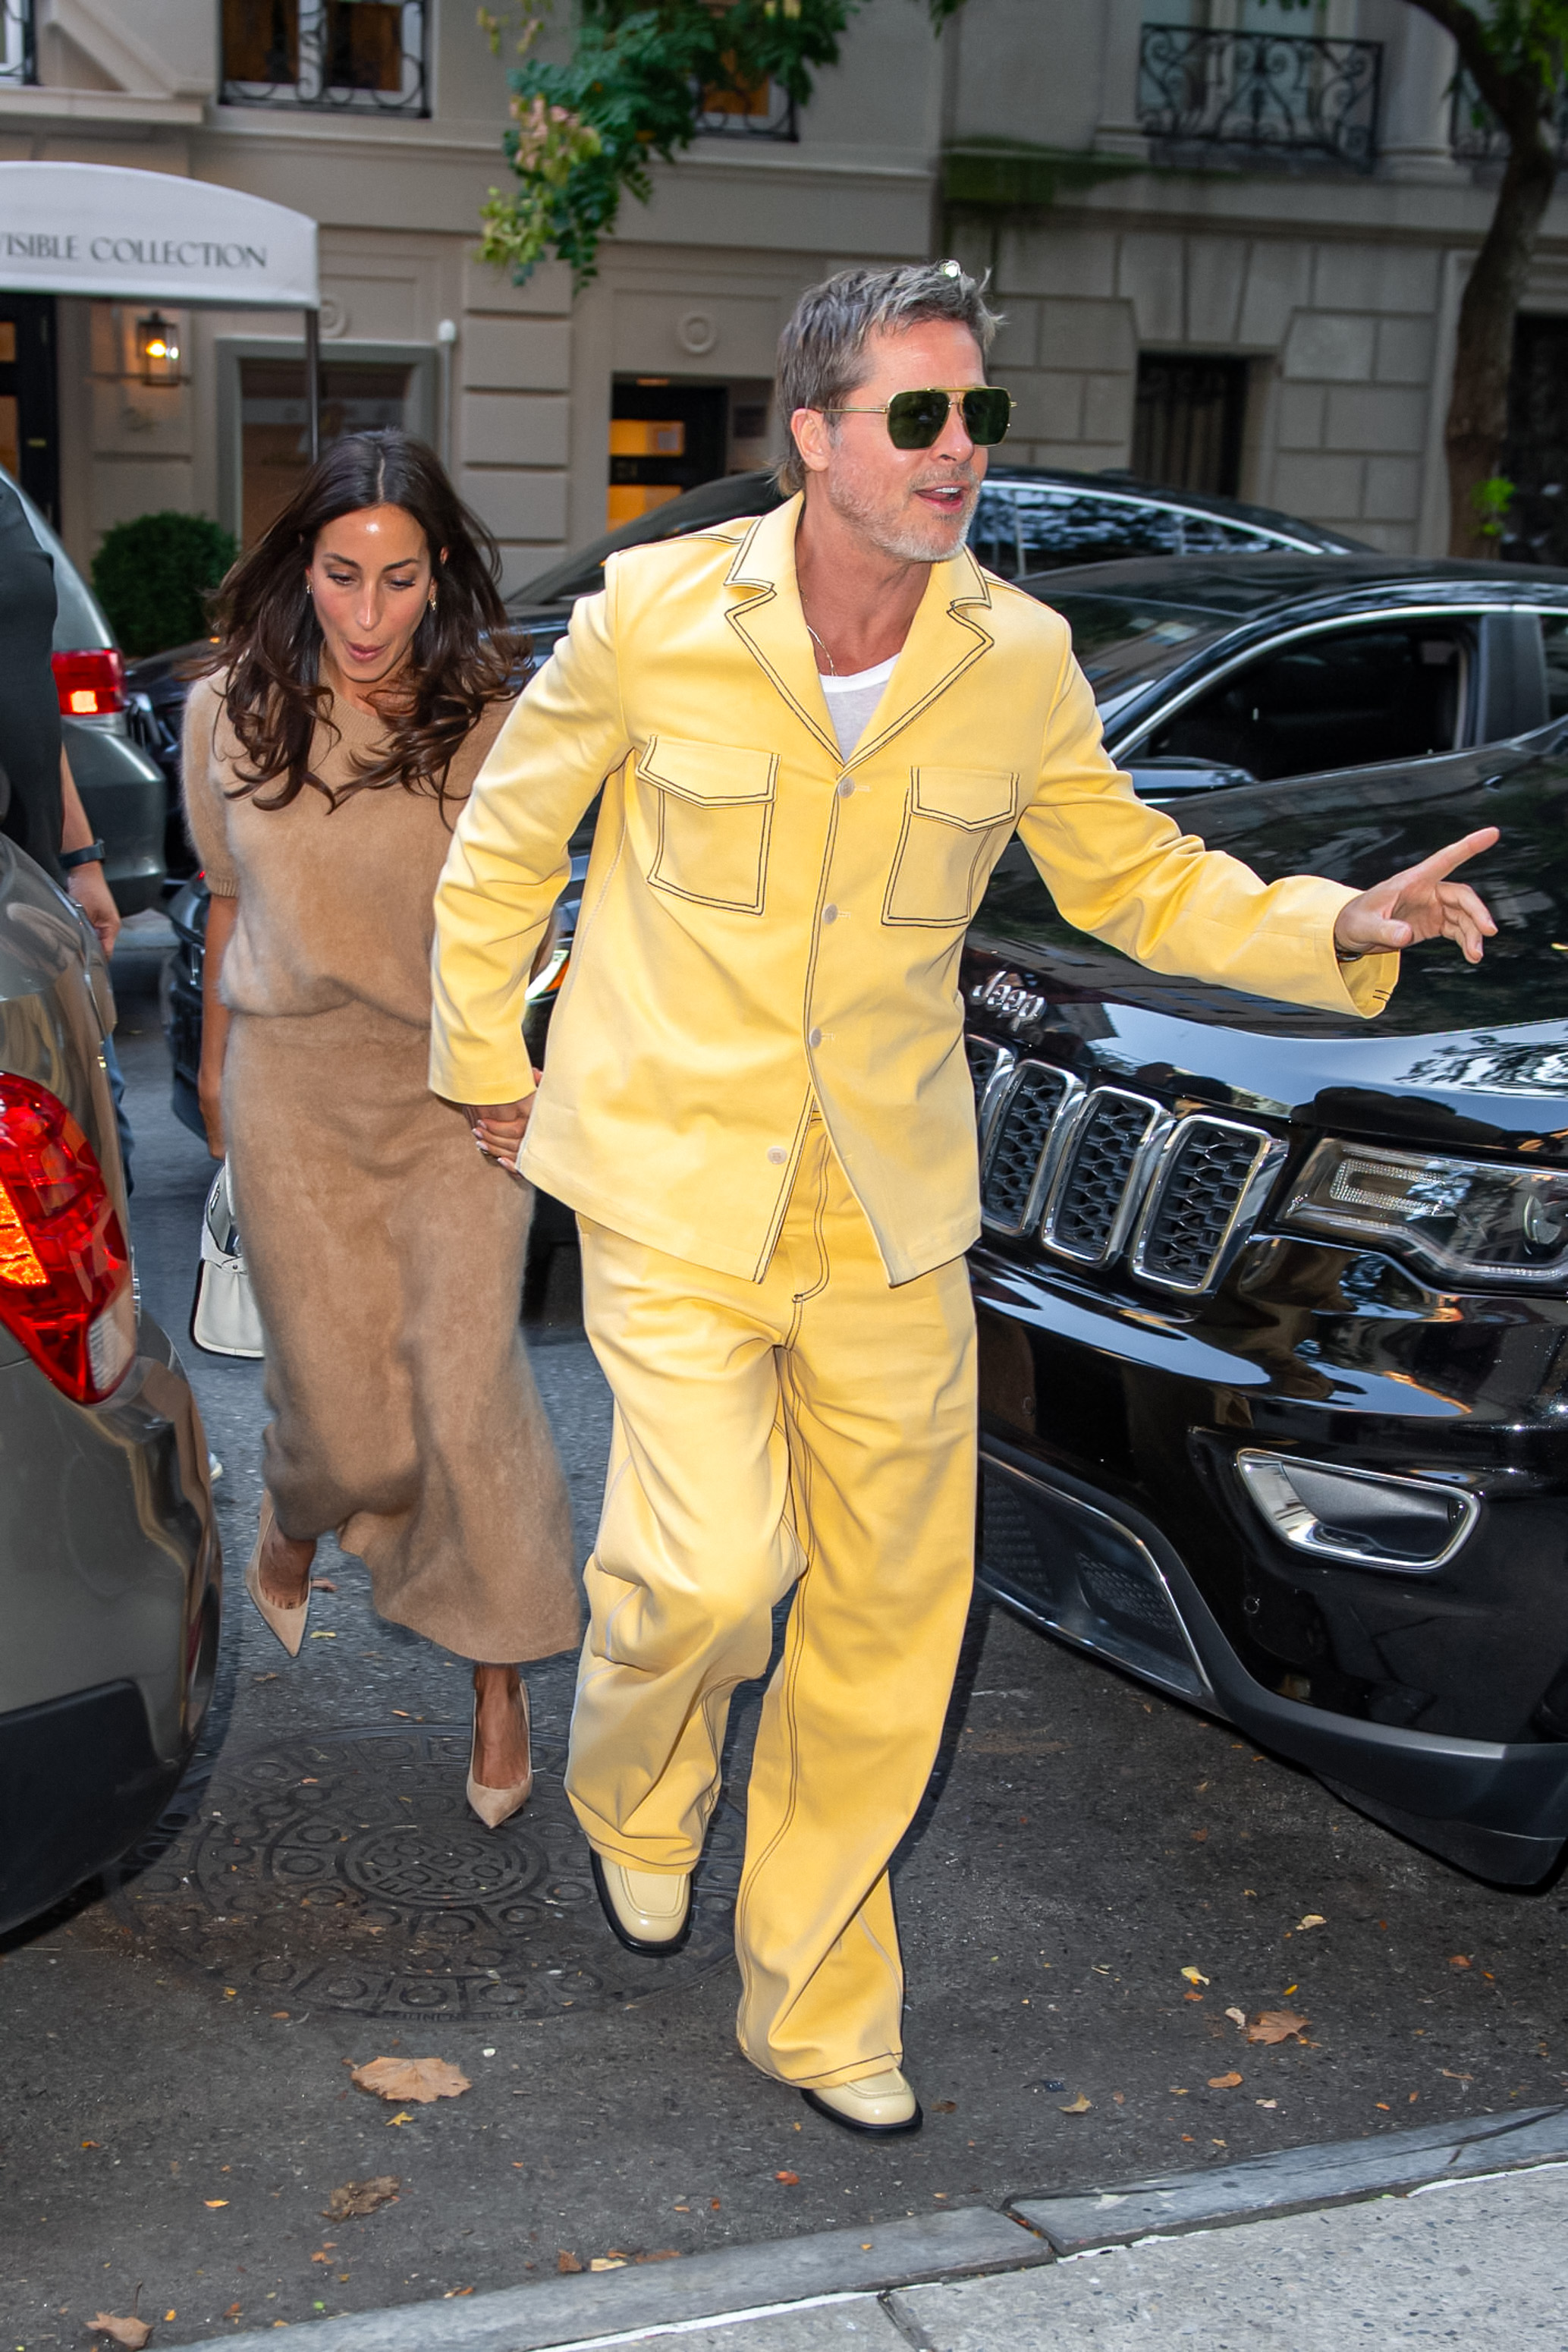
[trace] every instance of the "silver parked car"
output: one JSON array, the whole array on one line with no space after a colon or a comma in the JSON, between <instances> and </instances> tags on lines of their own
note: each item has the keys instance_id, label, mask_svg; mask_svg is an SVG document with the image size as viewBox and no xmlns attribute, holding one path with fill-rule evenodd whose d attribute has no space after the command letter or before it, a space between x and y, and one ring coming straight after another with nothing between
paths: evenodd
<instances>
[{"instance_id":1,"label":"silver parked car","mask_svg":"<svg viewBox=\"0 0 1568 2352\"><path fill-rule=\"evenodd\" d=\"M43 516L3 468L0 477L16 489L32 530L53 564L57 606L51 652L66 751L89 820L105 845L104 872L120 914L131 915L161 903L170 797L163 772L151 754L160 732L145 702L127 690L124 661L104 612Z\"/></svg>"},{"instance_id":2,"label":"silver parked car","mask_svg":"<svg viewBox=\"0 0 1568 2352\"><path fill-rule=\"evenodd\" d=\"M218 1643L220 1558L203 1429L189 1383L167 1337L140 1307L129 1248L125 1185L102 1049L110 1007L107 974L91 931L34 862L0 837L0 1931L36 1915L132 1844L163 1808L193 1748L213 1687Z\"/></svg>"}]
</instances>

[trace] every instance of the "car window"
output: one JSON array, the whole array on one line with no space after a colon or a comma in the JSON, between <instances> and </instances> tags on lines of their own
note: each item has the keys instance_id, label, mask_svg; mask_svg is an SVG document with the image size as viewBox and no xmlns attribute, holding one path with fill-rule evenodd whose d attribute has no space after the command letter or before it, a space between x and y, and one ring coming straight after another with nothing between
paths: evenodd
<instances>
[{"instance_id":1,"label":"car window","mask_svg":"<svg viewBox=\"0 0 1568 2352\"><path fill-rule=\"evenodd\" d=\"M1104 497L1068 488L1017 487L1019 542L1023 572L1152 555L1181 554L1184 551L1183 522L1177 510L1152 503Z\"/></svg>"},{"instance_id":2,"label":"car window","mask_svg":"<svg viewBox=\"0 0 1568 2352\"><path fill-rule=\"evenodd\" d=\"M1459 746L1470 643L1469 632L1458 625L1416 623L1365 625L1295 639L1258 657L1189 704L1139 747L1153 757L1178 757L1240 768L1260 780L1419 757Z\"/></svg>"},{"instance_id":3,"label":"car window","mask_svg":"<svg viewBox=\"0 0 1568 2352\"><path fill-rule=\"evenodd\" d=\"M1012 581L1019 572L1017 504L1012 483L983 484L968 534L968 545L978 562L997 575Z\"/></svg>"},{"instance_id":4,"label":"car window","mask_svg":"<svg viewBox=\"0 0 1568 2352\"><path fill-rule=\"evenodd\" d=\"M1187 511L1183 514L1183 552L1188 554L1222 553L1274 553L1295 549L1300 543L1285 540L1261 530L1245 525L1225 522L1214 517Z\"/></svg>"},{"instance_id":5,"label":"car window","mask_svg":"<svg viewBox=\"0 0 1568 2352\"><path fill-rule=\"evenodd\" d=\"M1554 719L1568 716L1568 613L1542 614L1541 625L1545 670L1549 719Z\"/></svg>"},{"instance_id":6,"label":"car window","mask_svg":"<svg viewBox=\"0 0 1568 2352\"><path fill-rule=\"evenodd\" d=\"M1230 615L1155 601L1071 593L1051 595L1047 583L1041 599L1069 622L1075 655L1101 705L1146 685L1188 659L1207 643L1224 635L1235 625Z\"/></svg>"}]
</instances>

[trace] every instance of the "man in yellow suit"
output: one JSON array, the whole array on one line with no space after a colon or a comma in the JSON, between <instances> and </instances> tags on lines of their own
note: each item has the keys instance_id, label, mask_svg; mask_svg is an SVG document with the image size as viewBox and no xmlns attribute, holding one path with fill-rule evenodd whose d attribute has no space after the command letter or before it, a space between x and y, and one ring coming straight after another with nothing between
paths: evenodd
<instances>
[{"instance_id":1,"label":"man in yellow suit","mask_svg":"<svg viewBox=\"0 0 1568 2352\"><path fill-rule=\"evenodd\" d=\"M954 263L845 274L804 296L780 342L779 411L791 437L778 510L621 553L506 725L459 820L438 895L433 1087L467 1109L482 1148L521 1168L580 1213L586 1325L617 1408L567 1776L611 1926L636 1951L671 1953L684 1938L733 1688L766 1667L775 1604L794 1596L756 1740L737 1927L744 2053L834 2120L878 2136L915 2128L921 2111L901 2065L902 1973L887 1869L932 1769L971 1589L977 1444L973 1318L963 1254L978 1232L976 1133L956 981L965 928L1016 829L1067 919L1156 968L1339 1012L1376 1013L1396 982L1398 948L1445 932L1475 961L1490 918L1450 870L1496 835L1480 834L1368 893L1303 877L1269 886L1140 803L1103 753L1096 709L1060 616L979 568L964 544L987 460L1011 404L985 382L993 321L976 285ZM604 788L572 955L537 1101L520 1026L528 972L568 869L568 836Z\"/></svg>"}]
</instances>

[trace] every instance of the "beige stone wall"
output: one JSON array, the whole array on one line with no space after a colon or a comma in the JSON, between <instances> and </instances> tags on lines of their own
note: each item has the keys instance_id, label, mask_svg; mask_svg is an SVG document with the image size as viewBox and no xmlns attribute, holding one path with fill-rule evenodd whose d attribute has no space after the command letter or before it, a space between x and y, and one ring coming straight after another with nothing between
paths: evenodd
<instances>
[{"instance_id":1,"label":"beige stone wall","mask_svg":"<svg viewBox=\"0 0 1568 2352\"><path fill-rule=\"evenodd\" d=\"M433 119L393 121L215 105L215 7L205 0L46 0L47 88L0 90L0 154L99 158L233 184L308 211L320 220L327 347L435 353L441 321L455 323L448 439L458 483L501 538L511 583L603 528L611 383L618 372L751 385L768 375L778 329L801 287L847 262L923 257L943 241L987 268L1008 317L995 367L1020 402L1009 456L1089 470L1129 463L1140 352L1233 353L1249 363L1242 495L1334 525L1389 551L1439 549L1447 533L1440 434L1457 299L1490 205L1490 189L1447 152L1449 48L1407 0L1334 0L1334 30L1385 41L1384 160L1375 174L1153 171L1135 119L1139 0L977 0L938 42L913 0L871 0L802 121L798 144L706 141L657 179L652 205L628 205L596 282L574 301L563 270L543 269L521 289L473 258L479 205L504 175L505 81L462 0L436 0ZM59 337L65 537L83 559L112 521L163 504L221 512L234 476L218 396L224 352L237 340L298 341L295 318L201 313L184 321L192 382L178 392L146 393L128 380L130 320L107 306L62 303ZM1106 177L1064 180L1050 210L944 222L938 187L943 142L989 137L1107 161ZM1549 213L1532 300L1568 301L1568 195Z\"/></svg>"},{"instance_id":2,"label":"beige stone wall","mask_svg":"<svg viewBox=\"0 0 1568 2352\"><path fill-rule=\"evenodd\" d=\"M996 245L995 289L1008 322L998 341L994 368L1019 400L1010 444L1023 462L1092 468L1129 465L1139 352L1186 351L1245 357L1255 363L1243 495L1343 530L1390 551L1415 551L1430 429L1439 280L1438 247L1275 233L1264 236L1103 225L1078 217L1006 231Z\"/></svg>"}]
</instances>

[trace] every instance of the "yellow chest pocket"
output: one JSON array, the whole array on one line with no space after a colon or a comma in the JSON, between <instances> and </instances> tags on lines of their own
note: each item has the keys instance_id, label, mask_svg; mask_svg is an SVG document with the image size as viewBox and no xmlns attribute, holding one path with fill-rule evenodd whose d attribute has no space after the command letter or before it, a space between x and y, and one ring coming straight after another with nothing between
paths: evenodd
<instances>
[{"instance_id":1,"label":"yellow chest pocket","mask_svg":"<svg viewBox=\"0 0 1568 2352\"><path fill-rule=\"evenodd\" d=\"M992 868L1013 829L1018 813L1018 775L986 770L924 767L914 771L882 913L884 923L941 927L966 923L974 916Z\"/></svg>"},{"instance_id":2,"label":"yellow chest pocket","mask_svg":"<svg viewBox=\"0 0 1568 2352\"><path fill-rule=\"evenodd\" d=\"M636 764L637 778L656 791L647 877L651 886L695 903L753 914L764 911L768 846L779 760L776 753L658 736L651 738Z\"/></svg>"}]
</instances>

